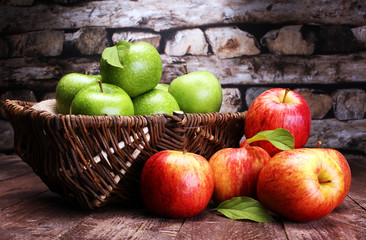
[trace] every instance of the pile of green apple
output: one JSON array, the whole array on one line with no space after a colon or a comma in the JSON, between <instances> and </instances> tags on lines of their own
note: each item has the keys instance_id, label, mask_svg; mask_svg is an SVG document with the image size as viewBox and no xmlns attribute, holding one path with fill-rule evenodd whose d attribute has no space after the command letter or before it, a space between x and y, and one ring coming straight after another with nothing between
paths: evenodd
<instances>
[{"instance_id":1,"label":"pile of green apple","mask_svg":"<svg viewBox=\"0 0 366 240\"><path fill-rule=\"evenodd\" d=\"M162 72L162 61L158 51L151 45L145 42L130 43L126 41L121 41L110 47L105 48L102 54L100 64L100 75L88 75L77 73L70 73L61 78L56 88L56 107L59 113L64 114L99 115L121 115L125 116L136 115L146 115L162 113L172 114L176 111L180 110L186 113L199 113L218 112L221 106L222 98L222 88L217 78L211 73L207 71L200 71L188 73L173 80L170 85L160 83Z\"/></svg>"},{"instance_id":2,"label":"pile of green apple","mask_svg":"<svg viewBox=\"0 0 366 240\"><path fill-rule=\"evenodd\" d=\"M223 203L233 200L237 201L237 197L247 197L256 199L268 209L289 219L300 222L305 222L315 220L325 216L341 205L351 186L351 172L347 161L341 153L334 149L318 148L303 148L309 137L311 117L309 108L307 103L301 95L295 92L280 88L274 88L265 92L256 99L248 110L245 127L245 140L236 148L225 148L218 151L207 160L199 155L182 151L163 151L155 154L147 160L142 171L140 187L143 200L146 206L151 212L163 216L177 218L182 218L195 216L205 209L211 199L219 206ZM236 218L241 213L237 206L232 211ZM256 214L250 211L250 215Z\"/></svg>"}]
</instances>

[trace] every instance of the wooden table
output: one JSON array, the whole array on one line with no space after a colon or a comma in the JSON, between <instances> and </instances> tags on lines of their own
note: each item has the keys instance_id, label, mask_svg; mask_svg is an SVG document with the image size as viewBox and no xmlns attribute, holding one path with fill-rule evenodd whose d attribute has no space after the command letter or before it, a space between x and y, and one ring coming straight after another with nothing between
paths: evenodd
<instances>
[{"instance_id":1,"label":"wooden table","mask_svg":"<svg viewBox=\"0 0 366 240\"><path fill-rule=\"evenodd\" d=\"M366 155L344 154L349 162L352 173L352 181L351 190L342 205L327 216L319 220L307 223L296 223L277 217L275 222L267 223L259 223L248 221L236 221L228 219L208 208L196 217L185 219L166 219L153 216L143 208L128 208L120 206L108 206L92 211L81 210L58 195L49 191L40 179L33 173L32 169L17 156L0 154L0 239L94 239L232 239L366 239Z\"/></svg>"}]
</instances>

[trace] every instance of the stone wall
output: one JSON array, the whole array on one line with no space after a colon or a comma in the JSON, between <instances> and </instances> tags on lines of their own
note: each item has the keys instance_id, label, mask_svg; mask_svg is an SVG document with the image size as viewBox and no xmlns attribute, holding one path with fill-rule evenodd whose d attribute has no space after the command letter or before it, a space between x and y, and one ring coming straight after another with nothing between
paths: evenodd
<instances>
[{"instance_id":1,"label":"stone wall","mask_svg":"<svg viewBox=\"0 0 366 240\"><path fill-rule=\"evenodd\" d=\"M25 0L6 0L0 2L0 94L2 100L9 98L30 101L39 101L53 97L58 80L67 73L74 72L98 74L100 55L103 49L121 40L149 42L159 50L163 61L163 74L161 82L169 83L176 77L184 74L183 64L188 64L188 71L207 70L213 72L223 85L224 95L222 111L245 111L262 91L275 87L287 87L299 92L307 99L312 113L312 131L307 146L314 147L319 139L323 142L323 146L346 150L366 152L366 50L366 2L359 0L336 0L332 1L298 0L292 2L274 1L184 1L172 0L168 2L159 0L101 1L59 0L47 1ZM12 129L1 110L0 129L0 151L12 151Z\"/></svg>"}]
</instances>

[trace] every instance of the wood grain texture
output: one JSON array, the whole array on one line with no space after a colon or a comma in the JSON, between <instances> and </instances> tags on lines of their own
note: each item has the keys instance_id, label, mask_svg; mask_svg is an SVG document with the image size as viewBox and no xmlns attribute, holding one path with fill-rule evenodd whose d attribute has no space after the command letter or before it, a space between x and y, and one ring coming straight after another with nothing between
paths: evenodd
<instances>
[{"instance_id":1,"label":"wood grain texture","mask_svg":"<svg viewBox=\"0 0 366 240\"><path fill-rule=\"evenodd\" d=\"M32 170L25 162L19 161L5 166L2 167L5 168L6 166L6 171L0 171L0 182L8 179L12 179L12 178L26 174L32 172Z\"/></svg>"},{"instance_id":2,"label":"wood grain texture","mask_svg":"<svg viewBox=\"0 0 366 240\"><path fill-rule=\"evenodd\" d=\"M201 25L229 23L263 23L278 24L285 23L302 24L306 23L329 24L340 24L358 26L365 24L366 6L362 0L345 1L337 0L331 2L325 1L308 0L302 1L298 0L289 2L285 1L243 1L239 0L206 2L202 0L198 1L183 1L175 0L166 2L162 1L147 0L143 1L94 1L82 3L71 7L54 4L35 4L31 7L26 8L10 6L0 6L0 22L5 23L1 25L0 32L13 33L51 29L75 29L91 25L109 28L147 28L157 31L161 31L173 28L191 27Z\"/></svg>"},{"instance_id":3,"label":"wood grain texture","mask_svg":"<svg viewBox=\"0 0 366 240\"><path fill-rule=\"evenodd\" d=\"M72 206L59 196L48 191L48 192L38 195L32 198L26 199L18 204L12 206L1 211L0 224L0 239L4 240L17 239L56 239L72 227L83 218L89 215L89 213L78 209Z\"/></svg>"},{"instance_id":4,"label":"wood grain texture","mask_svg":"<svg viewBox=\"0 0 366 240\"><path fill-rule=\"evenodd\" d=\"M29 171L28 165L22 165L21 159L14 155L0 155L0 163L5 163L0 168L0 176L7 175L8 177L0 181L0 240L33 239L125 239L276 239L366 239L366 211L365 204L366 194L365 189L366 185L366 155L350 154L344 154L352 170L352 182L350 191L344 202L336 209L326 216L318 220L306 223L298 223L290 221L275 215L275 222L267 223L257 223L249 221L237 221L228 219L212 209L212 205L195 217L184 219L174 219L162 218L152 215L144 207L132 207L117 205L112 205L91 211L85 211L68 202L62 197L47 190L45 186L33 172L22 174L4 174L8 172L14 172L14 167Z\"/></svg>"},{"instance_id":5,"label":"wood grain texture","mask_svg":"<svg viewBox=\"0 0 366 240\"><path fill-rule=\"evenodd\" d=\"M366 70L362 67L366 62L366 52L344 55L321 55L305 57L293 56L278 56L270 54L263 54L251 57L243 56L239 58L219 60L216 56L212 55L208 57L187 56L183 57L172 57L165 55L161 55L165 66L162 79L168 82L174 78L183 74L184 70L181 64L186 63L190 72L192 72L204 69L213 73L220 80L221 84L236 84L240 85L251 84L329 84L353 82L354 83L366 81Z\"/></svg>"},{"instance_id":6,"label":"wood grain texture","mask_svg":"<svg viewBox=\"0 0 366 240\"><path fill-rule=\"evenodd\" d=\"M217 240L226 239L285 239L286 235L280 222L266 223L257 223L249 221L234 221L218 214L216 211L208 210L203 212L194 218L186 219L176 238L179 239L219 239Z\"/></svg>"},{"instance_id":7,"label":"wood grain texture","mask_svg":"<svg viewBox=\"0 0 366 240\"><path fill-rule=\"evenodd\" d=\"M366 211L348 197L346 197L345 201L336 209L328 215L318 220L306 223L297 223L284 221L285 232L289 239L366 239Z\"/></svg>"},{"instance_id":8,"label":"wood grain texture","mask_svg":"<svg viewBox=\"0 0 366 240\"><path fill-rule=\"evenodd\" d=\"M310 136L305 146L306 147L316 147L318 141L321 141L323 147L333 148L346 150L357 150L362 151L366 153L366 143L365 139L366 135L366 119L359 120L341 121L334 118L318 120L312 120Z\"/></svg>"},{"instance_id":9,"label":"wood grain texture","mask_svg":"<svg viewBox=\"0 0 366 240\"><path fill-rule=\"evenodd\" d=\"M169 83L175 78L184 74L183 64L187 64L189 72L201 70L206 70L212 72L219 80L221 84L233 84L237 85L258 84L264 85L273 84L328 84L351 83L360 83L366 81L366 52L361 52L344 55L321 55L305 57L295 56L278 56L270 54L264 54L256 56L246 56L230 59L218 59L216 55L206 56L193 56L173 57L165 54L161 54L163 65L163 74L160 82ZM5 60L0 60L0 66L4 69L0 73L0 87L8 88L21 87L31 87L35 89L46 89L55 88L59 79L64 75L72 72L98 74L100 57L94 57L92 58L16 58Z\"/></svg>"},{"instance_id":10,"label":"wood grain texture","mask_svg":"<svg viewBox=\"0 0 366 240\"><path fill-rule=\"evenodd\" d=\"M345 155L345 156L348 161L350 165L352 177L351 189L348 195L349 197L364 209L366 209L366 199L365 195L366 187L366 158L355 155Z\"/></svg>"},{"instance_id":11,"label":"wood grain texture","mask_svg":"<svg viewBox=\"0 0 366 240\"><path fill-rule=\"evenodd\" d=\"M25 199L31 198L48 190L45 184L41 181L39 177L32 172L25 174L17 177L11 178L5 181L0 181L0 210L21 202Z\"/></svg>"},{"instance_id":12,"label":"wood grain texture","mask_svg":"<svg viewBox=\"0 0 366 240\"><path fill-rule=\"evenodd\" d=\"M160 218L150 215L145 209L137 208L128 208L120 206L112 206L97 210L77 224L69 231L62 235L61 239L71 239L75 236L80 236L80 239L160 239L174 239L183 224L183 219L170 219Z\"/></svg>"},{"instance_id":13,"label":"wood grain texture","mask_svg":"<svg viewBox=\"0 0 366 240\"><path fill-rule=\"evenodd\" d=\"M11 155L0 153L0 159L1 159L0 163L0 167L10 164L17 163L17 162L21 162L21 159L16 155Z\"/></svg>"}]
</instances>

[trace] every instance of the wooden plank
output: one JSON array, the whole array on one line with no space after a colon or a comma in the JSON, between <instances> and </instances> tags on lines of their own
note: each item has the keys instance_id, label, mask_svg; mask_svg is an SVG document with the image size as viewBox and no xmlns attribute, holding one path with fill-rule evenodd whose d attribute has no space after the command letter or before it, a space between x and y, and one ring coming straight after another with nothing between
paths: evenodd
<instances>
[{"instance_id":1,"label":"wooden plank","mask_svg":"<svg viewBox=\"0 0 366 240\"><path fill-rule=\"evenodd\" d=\"M366 210L366 156L352 155L345 155L345 156L349 163L351 169L352 179L349 195L349 197Z\"/></svg>"},{"instance_id":2,"label":"wooden plank","mask_svg":"<svg viewBox=\"0 0 366 240\"><path fill-rule=\"evenodd\" d=\"M100 59L90 58L71 58L67 59L53 58L44 59L34 58L13 58L5 60L0 60L0 66L2 67L2 71L0 71L0 87L9 87L20 86L23 88L27 88L45 90L50 90L54 91L59 80L62 76L72 72L85 73L89 73L93 74L97 72L99 73L99 63ZM17 64L21 65L16 66Z\"/></svg>"},{"instance_id":3,"label":"wooden plank","mask_svg":"<svg viewBox=\"0 0 366 240\"><path fill-rule=\"evenodd\" d=\"M366 239L366 211L348 197L346 197L345 201L336 209L331 213L321 219L305 223L298 223L287 221L283 222L288 239L327 239L331 240L336 239Z\"/></svg>"},{"instance_id":4,"label":"wooden plank","mask_svg":"<svg viewBox=\"0 0 366 240\"><path fill-rule=\"evenodd\" d=\"M18 155L11 154L11 155L0 153L0 166L3 167L3 166L19 162L23 161L21 159Z\"/></svg>"},{"instance_id":5,"label":"wooden plank","mask_svg":"<svg viewBox=\"0 0 366 240\"><path fill-rule=\"evenodd\" d=\"M109 206L97 210L74 226L71 230L64 233L60 239L73 239L76 235L78 239L159 239L175 239L176 235L180 228L183 222L183 219L175 219L161 218L150 215L145 209L137 208L128 208L121 206Z\"/></svg>"},{"instance_id":6,"label":"wooden plank","mask_svg":"<svg viewBox=\"0 0 366 240\"><path fill-rule=\"evenodd\" d=\"M269 1L244 1L240 0L222 1L213 1L208 4L204 1L194 1L190 2L177 0L167 1L146 0L144 1L93 1L71 6L66 6L54 4L42 4L38 3L26 8L3 5L0 9L0 22L5 23L1 25L0 31L6 34L51 29L75 29L92 25L109 28L147 28L158 32L174 28L178 28L227 23L257 23L280 24L287 23L298 24L311 23L337 25L343 25L360 26L365 24L365 17L366 5L360 0L349 1L335 0L331 2L314 0L280 1L275 2Z\"/></svg>"},{"instance_id":7,"label":"wooden plank","mask_svg":"<svg viewBox=\"0 0 366 240\"><path fill-rule=\"evenodd\" d=\"M229 219L213 211L208 211L206 210L194 218L186 219L176 238L179 239L219 239L217 240L226 239L287 239L285 234L281 222L264 223L260 223L248 221L238 221Z\"/></svg>"},{"instance_id":8,"label":"wooden plank","mask_svg":"<svg viewBox=\"0 0 366 240\"><path fill-rule=\"evenodd\" d=\"M78 208L71 205L58 195L48 191L36 196L36 197L22 202L4 210L0 211L0 239L4 240L43 239L56 239L82 219L89 216L90 212L79 210Z\"/></svg>"},{"instance_id":9,"label":"wooden plank","mask_svg":"<svg viewBox=\"0 0 366 240\"><path fill-rule=\"evenodd\" d=\"M169 219L157 217L149 213L146 209L135 207L131 208L116 205L103 207L92 212L80 210L78 206L71 205L63 198L56 194L47 191L45 186L40 181L35 174L31 173L15 176L0 182L0 207L3 203L9 206L0 210L0 239L77 239L195 239L327 239L366 239L366 209L364 204L365 194L365 183L366 159L364 155L360 156L351 154L344 154L350 164L353 178L350 193L341 206L325 217L321 219L307 223L296 223L291 221L278 219L273 223L258 223L247 221L236 221L226 218L211 210L211 206L196 217L184 219ZM13 163L0 168L0 173L17 164Z\"/></svg>"},{"instance_id":10,"label":"wooden plank","mask_svg":"<svg viewBox=\"0 0 366 240\"><path fill-rule=\"evenodd\" d=\"M163 54L160 56L163 60L163 72L162 81L169 83L176 77L184 74L183 62L187 64L189 72L192 72L204 69L213 73L219 80L221 84L235 84L239 85L258 84L335 84L351 82L358 83L366 81L366 69L363 67L366 63L366 52L343 55L316 55L307 57L301 56L280 56L269 54L263 54L255 56L246 56L230 59L218 59L216 55L206 56L192 56L174 57Z\"/></svg>"},{"instance_id":11,"label":"wooden plank","mask_svg":"<svg viewBox=\"0 0 366 240\"><path fill-rule=\"evenodd\" d=\"M29 173L33 171L30 166L25 163L26 162L20 161L22 162L16 162L12 164L7 165L0 168L0 182L5 180L13 178L19 176Z\"/></svg>"},{"instance_id":12,"label":"wooden plank","mask_svg":"<svg viewBox=\"0 0 366 240\"><path fill-rule=\"evenodd\" d=\"M317 146L318 141L322 141L322 147L327 148L331 148L340 149L346 151L354 150L363 151L366 153L366 119L356 120L341 121L334 118L329 118L331 119L312 120L311 125L311 129L310 136L305 146L306 147L313 148Z\"/></svg>"},{"instance_id":13,"label":"wooden plank","mask_svg":"<svg viewBox=\"0 0 366 240\"><path fill-rule=\"evenodd\" d=\"M264 54L248 57L244 56L236 58L220 60L215 55L207 56L192 56L174 57L161 54L163 65L163 74L160 82L169 83L175 78L184 74L183 64L186 63L190 72L206 69L216 75L222 85L227 85L268 84L272 85L277 84L318 84L361 83L366 81L366 52L361 52L344 55L323 55L306 57L296 56L277 56L270 54ZM99 57L95 58L49 58L45 59L33 58L16 58L4 60L0 60L0 66L2 66L2 71L0 71L0 87L6 88L31 86L34 88L54 91L58 81L63 75L71 72L88 73L95 74L99 73Z\"/></svg>"},{"instance_id":14,"label":"wooden plank","mask_svg":"<svg viewBox=\"0 0 366 240\"><path fill-rule=\"evenodd\" d=\"M32 172L26 174L3 181L0 182L0 210L4 209L8 207L26 200L48 190L47 186L42 182L38 176L37 176Z\"/></svg>"}]
</instances>

